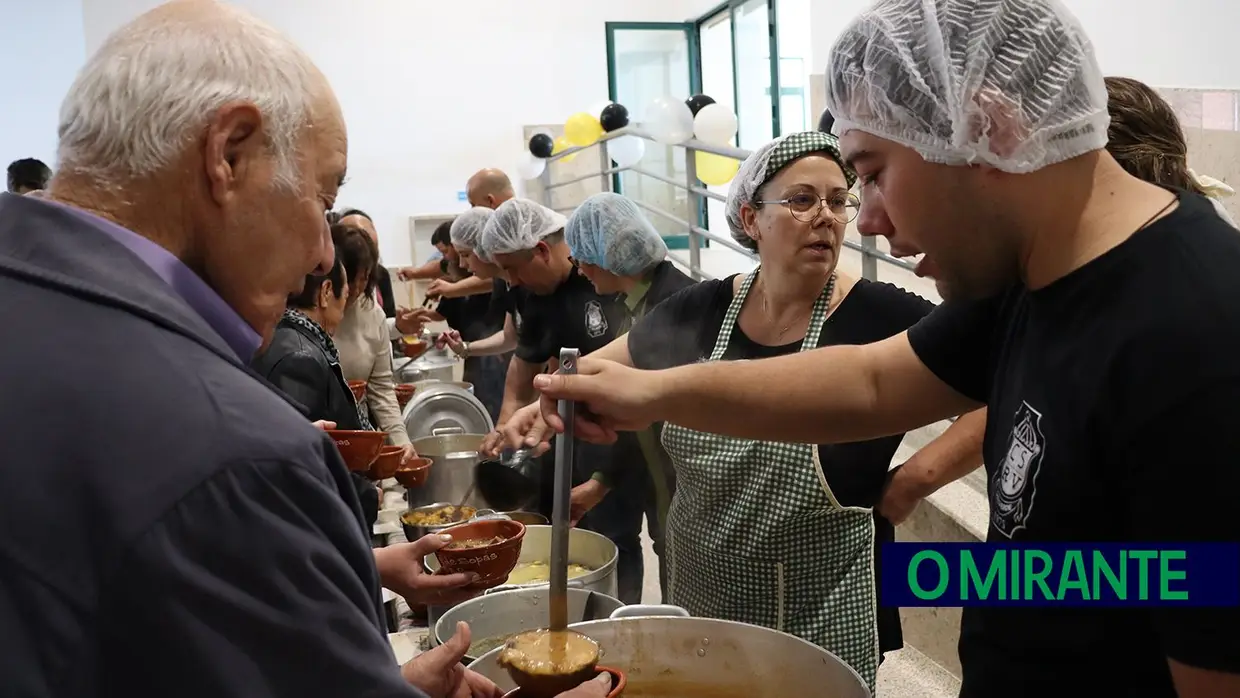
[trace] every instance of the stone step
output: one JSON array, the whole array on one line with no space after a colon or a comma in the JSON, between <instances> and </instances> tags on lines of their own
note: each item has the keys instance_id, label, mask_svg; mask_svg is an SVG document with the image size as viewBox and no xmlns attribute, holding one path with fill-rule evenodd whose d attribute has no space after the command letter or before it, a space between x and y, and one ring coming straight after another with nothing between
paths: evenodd
<instances>
[{"instance_id":1,"label":"stone step","mask_svg":"<svg viewBox=\"0 0 1240 698\"><path fill-rule=\"evenodd\" d=\"M960 686L960 679L913 647L906 646L904 649L888 654L877 674L876 698L957 698Z\"/></svg>"}]
</instances>

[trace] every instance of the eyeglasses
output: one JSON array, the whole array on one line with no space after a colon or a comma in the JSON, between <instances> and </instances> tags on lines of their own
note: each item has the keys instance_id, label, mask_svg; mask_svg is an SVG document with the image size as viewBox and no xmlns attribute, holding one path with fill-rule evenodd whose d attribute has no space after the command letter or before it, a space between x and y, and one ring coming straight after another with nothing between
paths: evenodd
<instances>
[{"instance_id":1,"label":"eyeglasses","mask_svg":"<svg viewBox=\"0 0 1240 698\"><path fill-rule=\"evenodd\" d=\"M847 224L853 221L858 216L860 208L860 200L856 195L850 192L838 192L829 197L823 197L810 193L799 193L782 200L757 201L758 204L778 204L786 206L793 217L801 222L810 222L816 219L825 205L835 219L841 223Z\"/></svg>"}]
</instances>

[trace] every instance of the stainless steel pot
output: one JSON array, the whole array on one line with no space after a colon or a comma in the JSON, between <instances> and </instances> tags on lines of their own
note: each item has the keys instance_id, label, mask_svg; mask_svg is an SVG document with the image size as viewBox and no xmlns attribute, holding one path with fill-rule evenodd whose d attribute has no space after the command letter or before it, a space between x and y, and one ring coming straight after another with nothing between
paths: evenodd
<instances>
[{"instance_id":1,"label":"stainless steel pot","mask_svg":"<svg viewBox=\"0 0 1240 698\"><path fill-rule=\"evenodd\" d=\"M582 565L594 571L569 581L569 589L583 589L597 592L613 598L618 596L616 572L618 549L612 541L597 533L573 527L569 536L569 563ZM551 525L527 525L518 562L550 562L551 553ZM487 591L485 596L513 589L549 588L549 582L505 585ZM452 607L432 606L427 610L431 626ZM433 554L425 557L424 565L433 573L439 569L438 559Z\"/></svg>"},{"instance_id":2,"label":"stainless steel pot","mask_svg":"<svg viewBox=\"0 0 1240 698\"><path fill-rule=\"evenodd\" d=\"M415 389L415 395L417 389L424 389L430 387L434 387L434 384L445 384L459 388L473 395L474 391L474 387L472 383L465 381L446 380L436 379L425 379L414 383Z\"/></svg>"},{"instance_id":3,"label":"stainless steel pot","mask_svg":"<svg viewBox=\"0 0 1240 698\"><path fill-rule=\"evenodd\" d=\"M601 643L601 663L627 672L628 692L647 698L751 698L757 696L828 696L832 698L871 698L872 694L861 677L838 657L802 639L767 628L724 620L683 617L649 616L647 608L630 606L619 609L610 619L576 623L569 626ZM505 692L516 686L496 661L502 648L489 651L468 666L493 681Z\"/></svg>"},{"instance_id":4,"label":"stainless steel pot","mask_svg":"<svg viewBox=\"0 0 1240 698\"><path fill-rule=\"evenodd\" d=\"M394 356L394 372L399 382L412 383L430 379L436 379L446 381L453 381L454 368L458 360L448 347L437 349L432 345L424 354L416 359L411 360L399 355Z\"/></svg>"},{"instance_id":5,"label":"stainless steel pot","mask_svg":"<svg viewBox=\"0 0 1240 698\"><path fill-rule=\"evenodd\" d=\"M415 393L402 412L402 418L411 440L431 436L457 434L486 434L493 429L494 423L484 405L466 387L467 383L442 381L426 381L415 384Z\"/></svg>"},{"instance_id":6,"label":"stainless steel pot","mask_svg":"<svg viewBox=\"0 0 1240 698\"><path fill-rule=\"evenodd\" d=\"M410 508L440 502L459 503L472 484L474 476L474 467L478 460L477 450L484 438L482 434L463 433L449 427L446 433L417 438L412 442L419 455L430 458L432 463L427 481L422 487L409 490L407 496ZM476 493L463 503L478 509L487 507L480 496Z\"/></svg>"},{"instance_id":7,"label":"stainless steel pot","mask_svg":"<svg viewBox=\"0 0 1240 698\"><path fill-rule=\"evenodd\" d=\"M548 607L549 587L523 589L512 589L475 598L457 605L440 616L433 627L432 640L434 645L440 645L455 633L457 622L464 621L469 624L474 646L524 631L546 627L548 622ZM568 619L572 623L606 618L625 605L616 598L585 589L568 589ZM477 658L472 649L463 660L467 663Z\"/></svg>"}]
</instances>

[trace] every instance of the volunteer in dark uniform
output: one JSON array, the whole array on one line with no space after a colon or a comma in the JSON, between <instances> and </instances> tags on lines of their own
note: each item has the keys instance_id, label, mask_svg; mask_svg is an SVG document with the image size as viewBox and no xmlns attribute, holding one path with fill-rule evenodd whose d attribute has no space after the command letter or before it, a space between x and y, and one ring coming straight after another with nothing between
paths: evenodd
<instances>
[{"instance_id":1,"label":"volunteer in dark uniform","mask_svg":"<svg viewBox=\"0 0 1240 698\"><path fill-rule=\"evenodd\" d=\"M504 419L536 398L531 381L549 361L557 360L561 348L577 348L584 357L612 341L626 322L627 311L619 296L596 294L589 280L577 273L564 238L564 217L532 201L515 198L502 204L484 230L482 247L504 273L510 284L527 292L515 356L510 363L505 394ZM610 484L612 494L582 517L578 525L605 535L619 547L618 582L620 600L630 604L641 601L643 562L640 540L644 479L640 446L631 434L614 445L578 444L575 450L574 487L594 478ZM544 456L542 510L549 515L551 506L553 452ZM491 440L500 441L496 433Z\"/></svg>"},{"instance_id":2,"label":"volunteer in dark uniform","mask_svg":"<svg viewBox=\"0 0 1240 698\"><path fill-rule=\"evenodd\" d=\"M468 343L489 337L503 330L507 315L494 307L490 293L484 292L455 297L442 297L435 310L448 324L451 329L449 335L440 337L440 344L452 344L454 339L463 344L465 349L456 352L464 359L463 379L474 386L474 394L487 410L493 420L498 419L503 402L506 372L510 354L485 355L468 352ZM455 278L458 284L479 280L451 241L451 230L464 226L475 226L476 222L470 211L449 222L446 248L451 252L444 255L445 272ZM445 244L437 229L436 245Z\"/></svg>"},{"instance_id":3,"label":"volunteer in dark uniform","mask_svg":"<svg viewBox=\"0 0 1240 698\"><path fill-rule=\"evenodd\" d=\"M1087 36L1061 3L1039 0L982 7L980 0L937 0L938 26L913 0L881 0L843 32L830 56L826 100L862 184L861 232L886 236L895 256L925 253L917 272L935 278L948 302L907 333L873 345L831 348L767 361L704 364L651 373L582 361L579 376L536 381L545 398L544 419L558 427L552 399L582 400L593 413L631 428L654 418L743 437L845 442L919 426L982 403L988 405L985 446L990 502L990 542L1036 545L1041 541L1114 541L1136 545L1240 540L1235 504L1240 487L1240 400L1240 238L1201 195L1161 188L1131 176L1107 153L1107 91ZM961 635L962 697L1099 696L1204 698L1240 695L1240 608L1085 606L1045 608L971 607L964 610ZM606 432L583 419L576 432L583 438L606 438Z\"/></svg>"},{"instance_id":4,"label":"volunteer in dark uniform","mask_svg":"<svg viewBox=\"0 0 1240 698\"><path fill-rule=\"evenodd\" d=\"M578 268L600 294L620 294L628 314L621 335L665 299L696 283L667 259L667 245L633 200L617 194L605 192L589 197L579 205L567 222L564 236ZM663 551L666 517L675 489L675 471L660 443L661 424L636 433L646 470L644 474L631 475L641 479L647 528L659 559L660 588L666 602L668 589L667 570ZM573 489L571 499L574 513L589 511L605 498L612 485L603 478L593 478Z\"/></svg>"},{"instance_id":5,"label":"volunteer in dark uniform","mask_svg":"<svg viewBox=\"0 0 1240 698\"><path fill-rule=\"evenodd\" d=\"M453 222L450 232L452 244L457 253L461 265L468 269L476 278L489 280L492 286L486 315L493 321L502 325L502 329L489 336L473 341L466 340L459 332L452 331L441 336L440 343L449 346L461 357L476 356L510 355L516 346L521 317L519 305L522 301L523 289L510 287L502 277L502 271L485 255L480 246L483 230L494 214L494 209L479 206L473 208L457 217ZM500 378L501 395L504 376ZM504 358L506 368L508 358Z\"/></svg>"}]
</instances>

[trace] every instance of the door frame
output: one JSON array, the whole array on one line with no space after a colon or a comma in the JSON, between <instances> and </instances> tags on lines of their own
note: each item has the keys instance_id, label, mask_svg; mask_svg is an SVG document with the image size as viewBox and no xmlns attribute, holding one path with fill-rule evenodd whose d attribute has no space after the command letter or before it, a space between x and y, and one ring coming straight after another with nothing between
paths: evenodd
<instances>
[{"instance_id":1,"label":"door frame","mask_svg":"<svg viewBox=\"0 0 1240 698\"><path fill-rule=\"evenodd\" d=\"M613 102L617 102L617 81L615 61L615 35L617 31L667 31L680 30L685 34L687 48L690 94L686 98L701 91L701 55L697 22L605 22L606 44L606 57L608 77L608 99ZM670 249L689 249L689 234L681 235L664 237L665 242ZM699 227L705 227L705 202L700 200L694 223ZM613 173L612 178L612 191L623 194L620 173ZM630 108L630 116L635 122L638 117L634 112L645 105L625 105ZM704 247L709 241L703 241Z\"/></svg>"}]
</instances>

